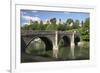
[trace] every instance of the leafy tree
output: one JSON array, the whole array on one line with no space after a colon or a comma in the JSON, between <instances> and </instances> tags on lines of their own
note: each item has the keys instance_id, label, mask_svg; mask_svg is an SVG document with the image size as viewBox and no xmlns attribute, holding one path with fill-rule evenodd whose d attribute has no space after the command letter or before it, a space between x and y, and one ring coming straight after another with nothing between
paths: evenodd
<instances>
[{"instance_id":1,"label":"leafy tree","mask_svg":"<svg viewBox=\"0 0 100 73\"><path fill-rule=\"evenodd\" d=\"M40 25L39 25L38 21L33 21L35 22L30 23L30 29L34 30L38 30Z\"/></svg>"},{"instance_id":2,"label":"leafy tree","mask_svg":"<svg viewBox=\"0 0 100 73\"><path fill-rule=\"evenodd\" d=\"M69 18L68 20L67 18L66 24L69 25L74 22L73 19Z\"/></svg>"},{"instance_id":3,"label":"leafy tree","mask_svg":"<svg viewBox=\"0 0 100 73\"><path fill-rule=\"evenodd\" d=\"M40 29L40 30L44 30L45 28L43 22L44 21L40 21L40 27L39 25Z\"/></svg>"},{"instance_id":4,"label":"leafy tree","mask_svg":"<svg viewBox=\"0 0 100 73\"><path fill-rule=\"evenodd\" d=\"M53 19L50 19L51 24L56 24L56 20L57 22L56 18L51 18Z\"/></svg>"},{"instance_id":5,"label":"leafy tree","mask_svg":"<svg viewBox=\"0 0 100 73\"><path fill-rule=\"evenodd\" d=\"M88 18L87 17L83 25L80 29L80 32L82 36L82 40L85 41L89 41L89 36L90 32L89 34L90 27L89 29L90 19Z\"/></svg>"},{"instance_id":6,"label":"leafy tree","mask_svg":"<svg viewBox=\"0 0 100 73\"><path fill-rule=\"evenodd\" d=\"M66 29L66 25L60 24L58 25L57 26L57 30L65 31Z\"/></svg>"},{"instance_id":7,"label":"leafy tree","mask_svg":"<svg viewBox=\"0 0 100 73\"><path fill-rule=\"evenodd\" d=\"M57 18L53 18L51 19L50 20L51 24L48 24L46 28L46 30L57 30L56 19Z\"/></svg>"},{"instance_id":8,"label":"leafy tree","mask_svg":"<svg viewBox=\"0 0 100 73\"><path fill-rule=\"evenodd\" d=\"M81 22L81 26L83 26L84 22L82 20Z\"/></svg>"},{"instance_id":9,"label":"leafy tree","mask_svg":"<svg viewBox=\"0 0 100 73\"><path fill-rule=\"evenodd\" d=\"M82 26L88 30L89 30L90 19L88 18L87 17L84 23L84 26Z\"/></svg>"},{"instance_id":10,"label":"leafy tree","mask_svg":"<svg viewBox=\"0 0 100 73\"><path fill-rule=\"evenodd\" d=\"M49 24L46 28L46 30L57 30L57 25Z\"/></svg>"},{"instance_id":11,"label":"leafy tree","mask_svg":"<svg viewBox=\"0 0 100 73\"><path fill-rule=\"evenodd\" d=\"M23 30L29 30L29 26L27 25L25 25L20 28Z\"/></svg>"},{"instance_id":12,"label":"leafy tree","mask_svg":"<svg viewBox=\"0 0 100 73\"><path fill-rule=\"evenodd\" d=\"M47 20L46 24L44 24L44 29L47 30L47 26L51 25L49 24L51 23Z\"/></svg>"},{"instance_id":13,"label":"leafy tree","mask_svg":"<svg viewBox=\"0 0 100 73\"><path fill-rule=\"evenodd\" d=\"M59 24L61 24L61 19L59 19Z\"/></svg>"},{"instance_id":14,"label":"leafy tree","mask_svg":"<svg viewBox=\"0 0 100 73\"><path fill-rule=\"evenodd\" d=\"M69 20L68 18L64 24L66 25L66 30L70 30L73 29L71 25L72 24L74 23L73 19L69 18Z\"/></svg>"},{"instance_id":15,"label":"leafy tree","mask_svg":"<svg viewBox=\"0 0 100 73\"><path fill-rule=\"evenodd\" d=\"M73 29L78 29L79 28L79 24L80 24L79 20L76 20L72 26Z\"/></svg>"}]
</instances>

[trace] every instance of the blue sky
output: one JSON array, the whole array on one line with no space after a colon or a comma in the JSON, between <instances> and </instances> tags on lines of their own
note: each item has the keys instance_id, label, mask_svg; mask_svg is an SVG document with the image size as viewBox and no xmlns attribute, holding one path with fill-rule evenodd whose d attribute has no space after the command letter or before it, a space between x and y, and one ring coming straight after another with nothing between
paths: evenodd
<instances>
[{"instance_id":1,"label":"blue sky","mask_svg":"<svg viewBox=\"0 0 100 73\"><path fill-rule=\"evenodd\" d=\"M61 19L62 21L63 22L64 22L69 18L73 19L75 22L75 20L79 20L80 22L85 20L85 19L89 17L89 13L76 12L72 12L60 11L46 11L42 10L44 11L36 10L20 10L20 13L21 25L25 25L25 24L29 23L29 21L30 19L34 21L38 21L42 20L44 22L49 19L52 18L56 18L57 20Z\"/></svg>"}]
</instances>

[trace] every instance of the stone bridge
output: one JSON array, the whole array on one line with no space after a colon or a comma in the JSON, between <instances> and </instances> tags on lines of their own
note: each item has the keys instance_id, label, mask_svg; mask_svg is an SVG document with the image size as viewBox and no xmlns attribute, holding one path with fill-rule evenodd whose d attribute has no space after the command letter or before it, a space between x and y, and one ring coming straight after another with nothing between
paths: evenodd
<instances>
[{"instance_id":1,"label":"stone bridge","mask_svg":"<svg viewBox=\"0 0 100 73\"><path fill-rule=\"evenodd\" d=\"M79 41L80 41L80 34L78 32L74 32L60 31L49 31L43 30L45 31L41 30L43 31L39 30L23 30L25 31L21 31L21 52L24 52L25 54L26 49L31 42L36 38L38 37L39 38L45 43L46 49L45 47L46 51L49 50L53 50L53 56L57 58L58 50L59 52L59 47L58 46L61 39L63 39L64 43L64 45L68 47L69 46L70 47L77 46Z\"/></svg>"}]
</instances>

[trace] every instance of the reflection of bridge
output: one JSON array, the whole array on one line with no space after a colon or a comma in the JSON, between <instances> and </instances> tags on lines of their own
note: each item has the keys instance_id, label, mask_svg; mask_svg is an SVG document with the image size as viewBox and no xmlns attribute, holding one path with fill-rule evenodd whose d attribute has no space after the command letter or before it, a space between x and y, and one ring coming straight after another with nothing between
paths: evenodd
<instances>
[{"instance_id":1,"label":"reflection of bridge","mask_svg":"<svg viewBox=\"0 0 100 73\"><path fill-rule=\"evenodd\" d=\"M53 56L56 57L57 57L57 54L59 49L57 48L59 48L58 45L61 39L65 40L64 41L64 45L72 47L73 46L77 45L77 44L80 40L80 34L78 33L73 32L59 31L46 31L32 30L23 30L25 31L21 31L21 52L25 52L26 49L31 42L32 41L36 38L38 37L39 38L45 43L46 47L45 49L47 50L51 50L49 49L53 50Z\"/></svg>"}]
</instances>

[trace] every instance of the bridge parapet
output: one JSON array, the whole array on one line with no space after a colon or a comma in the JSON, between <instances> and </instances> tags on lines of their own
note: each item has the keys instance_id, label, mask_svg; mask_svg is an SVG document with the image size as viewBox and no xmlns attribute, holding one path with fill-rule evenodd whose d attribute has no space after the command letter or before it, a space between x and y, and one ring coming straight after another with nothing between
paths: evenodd
<instances>
[{"instance_id":1,"label":"bridge parapet","mask_svg":"<svg viewBox=\"0 0 100 73\"><path fill-rule=\"evenodd\" d=\"M55 35L55 32L57 31L51 30L22 30L21 32L21 36L26 36L39 35ZM68 35L70 36L74 33L72 32L62 31L58 31L58 35ZM76 32L75 35L76 36L80 36L80 33Z\"/></svg>"},{"instance_id":2,"label":"bridge parapet","mask_svg":"<svg viewBox=\"0 0 100 73\"><path fill-rule=\"evenodd\" d=\"M28 35L54 35L55 33L55 31L50 30L52 31L46 30L23 30L25 31L21 31L21 35L23 36Z\"/></svg>"}]
</instances>

